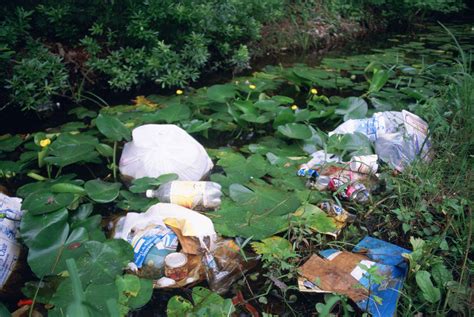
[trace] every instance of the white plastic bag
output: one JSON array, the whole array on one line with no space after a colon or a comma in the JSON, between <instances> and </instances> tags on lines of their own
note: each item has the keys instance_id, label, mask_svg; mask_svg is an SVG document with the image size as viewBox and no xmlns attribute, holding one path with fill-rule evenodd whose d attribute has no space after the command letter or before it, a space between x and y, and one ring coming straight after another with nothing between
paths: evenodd
<instances>
[{"instance_id":1,"label":"white plastic bag","mask_svg":"<svg viewBox=\"0 0 474 317\"><path fill-rule=\"evenodd\" d=\"M379 158L393 168L401 171L419 155L425 162L430 160L430 153L431 143L428 137L428 124L419 117L405 110L400 112L392 111L380 112L376 113L370 118L365 119L349 120L340 125L333 131L328 133L330 137L333 134L342 134L360 132L367 136L375 144L375 151Z\"/></svg>"},{"instance_id":2,"label":"white plastic bag","mask_svg":"<svg viewBox=\"0 0 474 317\"><path fill-rule=\"evenodd\" d=\"M136 128L132 131L133 141L126 143L121 156L119 167L122 174L135 179L145 177L157 177L164 174L175 173L179 176L179 180L197 181L202 179L212 168L213 164L203 146L200 144L185 131L176 125L162 124L164 125L152 124L148 124Z\"/></svg>"},{"instance_id":3,"label":"white plastic bag","mask_svg":"<svg viewBox=\"0 0 474 317\"><path fill-rule=\"evenodd\" d=\"M365 135L373 142L381 135L398 131L404 124L402 112L389 111L375 113L371 118L361 119L352 119L347 121L340 125L334 130L328 133L329 136L336 134L347 134L357 132L363 133Z\"/></svg>"}]
</instances>

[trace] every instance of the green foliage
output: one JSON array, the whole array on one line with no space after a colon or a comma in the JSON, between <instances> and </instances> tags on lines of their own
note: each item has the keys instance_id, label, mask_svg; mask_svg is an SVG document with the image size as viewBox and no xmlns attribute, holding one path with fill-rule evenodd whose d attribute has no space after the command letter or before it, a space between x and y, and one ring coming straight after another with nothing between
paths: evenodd
<instances>
[{"instance_id":1,"label":"green foliage","mask_svg":"<svg viewBox=\"0 0 474 317\"><path fill-rule=\"evenodd\" d=\"M171 317L188 316L210 316L223 317L231 315L235 310L231 300L223 298L216 293L214 293L209 290L202 287L194 287L192 291L192 297L193 303L180 296L175 296L170 299L167 306L167 315Z\"/></svg>"},{"instance_id":2,"label":"green foliage","mask_svg":"<svg viewBox=\"0 0 474 317\"><path fill-rule=\"evenodd\" d=\"M10 79L7 79L5 87L10 91L10 103L21 108L23 110L32 110L39 111L52 108L52 98L63 94L68 87L68 72L61 58L49 52L45 47L38 43L32 42L29 46L35 46L23 55L16 56L17 60L12 69L12 75Z\"/></svg>"},{"instance_id":3,"label":"green foliage","mask_svg":"<svg viewBox=\"0 0 474 317\"><path fill-rule=\"evenodd\" d=\"M85 2L69 1L56 2L45 0L36 3L26 2L20 4L8 0L0 10L0 68L11 74L2 84L10 94L10 103L25 110L36 110L47 109L56 96L65 94L66 88L72 88L80 99L86 74L93 72L105 80L111 89L126 90L147 82L154 82L162 87L181 86L198 79L203 72L225 68L238 71L247 68L250 56L246 43L259 38L262 23L274 20L283 14L283 0L248 1L240 0L213 1L197 0L150 2L135 1L121 2L106 2L94 0ZM73 60L64 61L57 55L31 39L46 40L50 43L60 43L59 55L73 51ZM80 68L83 78L72 78L78 82L70 87L65 62L74 64L75 69ZM74 61L75 56L86 53L87 60ZM22 47L25 41L30 42L30 47L25 53Z\"/></svg>"}]
</instances>

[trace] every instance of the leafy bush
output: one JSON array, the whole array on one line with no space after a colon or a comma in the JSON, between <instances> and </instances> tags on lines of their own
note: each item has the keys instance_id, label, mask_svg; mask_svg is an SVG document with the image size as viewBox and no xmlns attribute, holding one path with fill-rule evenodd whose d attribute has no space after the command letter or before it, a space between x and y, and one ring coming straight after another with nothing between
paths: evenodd
<instances>
[{"instance_id":1,"label":"leafy bush","mask_svg":"<svg viewBox=\"0 0 474 317\"><path fill-rule=\"evenodd\" d=\"M11 100L19 105L22 110L39 110L51 107L51 97L55 95L59 95L67 89L68 85L68 72L60 57L49 52L45 47L35 42L33 49L29 51L27 55L19 60L13 67L13 73L11 78L6 80L7 84L6 86L10 91L10 96Z\"/></svg>"},{"instance_id":2,"label":"leafy bush","mask_svg":"<svg viewBox=\"0 0 474 317\"><path fill-rule=\"evenodd\" d=\"M92 79L105 79L111 89L128 90L137 85L152 81L163 87L182 86L191 81L197 80L203 72L225 68L239 70L247 68L250 56L245 43L259 38L261 25L280 16L283 11L283 0L248 1L242 0L209 1L205 0L163 1L107 1L91 0L78 2L70 0L61 2L44 0L38 3L31 1L18 2L9 0L0 10L3 17L0 21L0 67L9 74L8 80L1 83L9 92L11 103L18 105L23 109L36 109L38 104L44 104L51 101L51 96L61 94L67 85L66 64L80 69L83 75L93 73ZM36 52L25 55L24 48L26 42L37 44ZM39 42L48 44L50 51L66 58L62 59L45 51ZM73 60L82 47L86 56L85 60ZM15 52L15 55L4 55L7 51ZM40 82L40 78L47 78L46 82ZM32 38L39 41L33 43Z\"/></svg>"}]
</instances>

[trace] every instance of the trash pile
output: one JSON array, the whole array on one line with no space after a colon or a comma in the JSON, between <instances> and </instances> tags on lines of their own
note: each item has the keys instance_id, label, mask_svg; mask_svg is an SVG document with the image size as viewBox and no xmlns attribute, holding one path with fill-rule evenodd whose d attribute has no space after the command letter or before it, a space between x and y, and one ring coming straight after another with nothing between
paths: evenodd
<instances>
[{"instance_id":1,"label":"trash pile","mask_svg":"<svg viewBox=\"0 0 474 317\"><path fill-rule=\"evenodd\" d=\"M387 164L393 169L401 172L418 157L426 161L430 160L430 151L431 145L428 135L428 124L417 116L405 110L399 112L394 111L376 112L371 118L363 119L352 119L345 122L329 133L329 136L356 133L363 133L374 145L376 154L370 155L353 156L349 162L344 162L340 156L321 150L312 154L312 159L299 167L296 175L308 178L307 187L321 191L337 192L340 199L362 203L368 202L370 198L370 189L377 181L377 172L379 168L379 161Z\"/></svg>"},{"instance_id":2,"label":"trash pile","mask_svg":"<svg viewBox=\"0 0 474 317\"><path fill-rule=\"evenodd\" d=\"M205 215L197 211L211 211L220 207L221 201L221 186L214 182L202 181L213 167L213 163L202 146L182 129L174 125L159 125L149 124L133 129L133 140L125 145L120 162L120 170L126 178L158 177L163 174L174 173L178 175L178 180L163 184L157 189L146 190L146 197L159 199L160 203L154 205L143 213L130 212L116 220L113 225L113 237L124 239L132 245L134 252L134 261L127 267L130 271L142 277L153 279L155 288L179 288L206 280L211 290L220 293L225 293L233 282L249 268L244 266L239 246L232 239L223 239L217 236L212 221Z\"/></svg>"},{"instance_id":3,"label":"trash pile","mask_svg":"<svg viewBox=\"0 0 474 317\"><path fill-rule=\"evenodd\" d=\"M157 189L146 190L146 198L159 198L160 202L143 213L129 212L114 222L113 237L127 240L134 248L134 260L127 268L139 276L154 279L154 288L177 288L192 285L207 280L211 290L222 294L252 265L242 259L239 246L232 240L218 237L211 220L203 213L218 209L221 203L221 187L217 182L203 181L214 165L203 147L183 130L173 125L149 125L140 126L133 131L133 141L126 144L120 162L120 170L126 178L156 177L169 173L176 173L179 179L162 185ZM430 144L427 138L427 124L418 117L406 111L374 113L372 118L347 121L329 134L363 133L374 143L376 154L353 156L350 161L344 162L342 157L321 150L312 154L312 159L301 166L297 174L308 179L307 186L315 190L336 192L340 199L364 204L369 201L371 188L377 183L379 165L382 161L400 172L419 155L428 160ZM390 316L394 314L399 291L408 270L402 254L411 252L378 239L366 237L350 252L331 249L320 252L321 257L313 254L299 269L298 285L301 292L331 292L345 295L354 300L361 309L377 316ZM334 202L326 201L318 206L337 223L337 231L328 233L335 237L346 224L354 221L355 216ZM294 214L303 214L312 211L305 207ZM383 306L375 298L383 299Z\"/></svg>"}]
</instances>

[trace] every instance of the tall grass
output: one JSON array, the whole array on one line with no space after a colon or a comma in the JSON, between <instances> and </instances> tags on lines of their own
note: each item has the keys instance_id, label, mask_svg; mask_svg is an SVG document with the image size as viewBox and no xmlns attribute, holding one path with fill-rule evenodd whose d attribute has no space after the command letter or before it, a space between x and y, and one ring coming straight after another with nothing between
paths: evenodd
<instances>
[{"instance_id":1,"label":"tall grass","mask_svg":"<svg viewBox=\"0 0 474 317\"><path fill-rule=\"evenodd\" d=\"M472 72L472 53L463 51L450 31L446 29L453 37L459 52L457 62L451 73L443 78L438 95L418 107L417 113L423 116L430 124L433 158L430 163L418 162L412 165L406 172L390 180L388 186L393 189L391 198L385 200L373 214L377 221L384 222L384 232L389 238L407 246L411 236L424 240L423 255L411 267L399 305L398 316L413 316L421 311L428 316L439 316L454 315L471 316L472 308L470 282L473 276L473 260L469 255L474 251L472 238L473 224L472 209L473 195L473 171L474 115L473 111L474 95L474 78ZM421 270L430 272L433 282L432 289L440 289L440 300L428 301L415 278L416 272ZM445 274L446 279L439 278L440 274Z\"/></svg>"}]
</instances>

